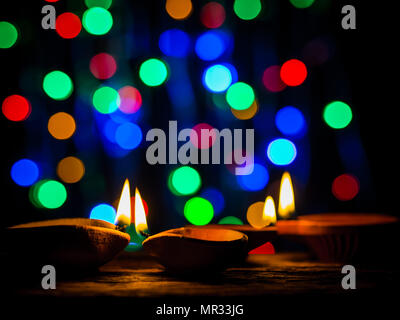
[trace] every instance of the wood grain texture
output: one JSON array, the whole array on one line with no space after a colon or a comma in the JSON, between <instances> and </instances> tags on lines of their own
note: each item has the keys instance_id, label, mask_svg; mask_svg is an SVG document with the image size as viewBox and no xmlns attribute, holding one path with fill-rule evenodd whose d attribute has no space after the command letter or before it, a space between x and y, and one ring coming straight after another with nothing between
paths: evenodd
<instances>
[{"instance_id":1,"label":"wood grain texture","mask_svg":"<svg viewBox=\"0 0 400 320\"><path fill-rule=\"evenodd\" d=\"M131 297L154 298L210 296L223 297L248 297L272 295L276 296L297 295L312 293L317 294L343 294L341 264L329 264L308 260L308 256L303 253L283 253L272 255L251 255L245 264L231 268L214 277L200 278L201 274L195 278L182 278L166 274L160 266L149 257L139 253L123 253L116 259L100 268L99 273L88 276L75 280L57 280L57 290L44 291L37 286L16 288L15 294L25 296L88 297L102 296L107 297ZM388 268L364 268L357 265L357 288L360 292L393 287L399 278L399 270Z\"/></svg>"}]
</instances>

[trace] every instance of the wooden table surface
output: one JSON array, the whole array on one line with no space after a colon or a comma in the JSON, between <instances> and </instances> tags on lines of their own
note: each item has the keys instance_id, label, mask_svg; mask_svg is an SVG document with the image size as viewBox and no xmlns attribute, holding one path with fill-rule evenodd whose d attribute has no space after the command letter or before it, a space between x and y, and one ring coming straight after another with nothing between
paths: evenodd
<instances>
[{"instance_id":1,"label":"wooden table surface","mask_svg":"<svg viewBox=\"0 0 400 320\"><path fill-rule=\"evenodd\" d=\"M310 260L305 253L281 253L273 255L250 255L245 264L228 269L221 274L213 276L208 275L191 278L182 278L166 274L162 268L153 259L141 254L135 254L123 253L112 261L101 267L98 273L75 279L57 279L57 290L44 290L38 285L18 287L14 291L19 295L45 295L71 297L84 296L158 297L171 296L256 296L273 294L281 295L302 294L306 293L327 294L342 293L341 281L344 275L340 272L343 264L329 264ZM399 279L399 271L382 267L368 268L355 265L357 273L357 290L365 291L391 287Z\"/></svg>"},{"instance_id":2,"label":"wooden table surface","mask_svg":"<svg viewBox=\"0 0 400 320\"><path fill-rule=\"evenodd\" d=\"M341 272L342 264L328 264L310 260L305 253L280 253L273 255L251 255L243 265L228 269L219 275L196 278L180 278L166 274L161 267L150 258L141 254L133 254L123 253L114 260L100 268L98 273L75 279L61 279L57 277L57 290L43 290L40 286L40 277L35 283L27 284L22 283L12 288L12 296L19 301L23 299L31 302L40 299L57 303L68 301L68 305L73 301L91 301L97 306L103 300L123 301L138 308L144 308L152 316L155 306L164 303L193 303L210 301L214 303L242 303L250 305L257 303L256 307L247 307L253 311L264 307L263 301L274 301L278 303L285 301L300 301L306 299L315 303L330 301L334 298L343 302L349 302L348 297L366 297L370 295L377 296L397 290L400 274L399 269L384 267L367 268L355 265L357 272L357 290L342 290L341 281L344 276Z\"/></svg>"}]
</instances>

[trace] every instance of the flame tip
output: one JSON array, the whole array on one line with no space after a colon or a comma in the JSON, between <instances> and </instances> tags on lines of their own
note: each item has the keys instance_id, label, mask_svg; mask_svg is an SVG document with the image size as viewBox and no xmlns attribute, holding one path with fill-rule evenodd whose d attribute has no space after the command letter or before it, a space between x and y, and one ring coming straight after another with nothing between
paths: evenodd
<instances>
[{"instance_id":1,"label":"flame tip","mask_svg":"<svg viewBox=\"0 0 400 320\"><path fill-rule=\"evenodd\" d=\"M265 200L263 212L263 216L267 218L269 220L270 224L275 224L276 222L276 211L275 204L274 200L272 196L268 195Z\"/></svg>"},{"instance_id":2,"label":"flame tip","mask_svg":"<svg viewBox=\"0 0 400 320\"><path fill-rule=\"evenodd\" d=\"M131 222L131 212L130 193L130 189L129 182L128 178L126 178L122 189L120 199L118 205L117 211L117 215L115 220L115 224L121 225L125 225L129 226Z\"/></svg>"},{"instance_id":3,"label":"flame tip","mask_svg":"<svg viewBox=\"0 0 400 320\"><path fill-rule=\"evenodd\" d=\"M295 201L294 194L293 185L290 173L287 171L285 171L282 176L281 181L279 199L278 211L279 215L283 218L288 218L294 213L295 209Z\"/></svg>"},{"instance_id":4,"label":"flame tip","mask_svg":"<svg viewBox=\"0 0 400 320\"><path fill-rule=\"evenodd\" d=\"M141 234L143 231L147 230L147 221L142 199L139 191L137 187L135 189L135 229L137 234Z\"/></svg>"}]
</instances>

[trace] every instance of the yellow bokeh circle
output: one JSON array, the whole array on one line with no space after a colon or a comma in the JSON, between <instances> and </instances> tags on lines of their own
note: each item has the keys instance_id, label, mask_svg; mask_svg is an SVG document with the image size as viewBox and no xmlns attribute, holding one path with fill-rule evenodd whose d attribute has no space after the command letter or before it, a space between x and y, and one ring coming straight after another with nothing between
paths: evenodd
<instances>
[{"instance_id":1,"label":"yellow bokeh circle","mask_svg":"<svg viewBox=\"0 0 400 320\"><path fill-rule=\"evenodd\" d=\"M60 112L51 116L48 122L48 130L51 135L56 139L63 140L70 138L74 133L76 129L76 124L74 118L69 114L64 112Z\"/></svg>"},{"instance_id":2,"label":"yellow bokeh circle","mask_svg":"<svg viewBox=\"0 0 400 320\"><path fill-rule=\"evenodd\" d=\"M82 161L75 157L71 156L63 159L58 163L57 168L57 174L62 181L66 183L75 183L81 180L84 175L85 171L85 167Z\"/></svg>"},{"instance_id":3,"label":"yellow bokeh circle","mask_svg":"<svg viewBox=\"0 0 400 320\"><path fill-rule=\"evenodd\" d=\"M231 111L232 113L237 119L242 120L248 120L254 117L258 111L259 107L257 102L255 99L254 101L250 107L246 109L242 110L238 110L231 108Z\"/></svg>"},{"instance_id":4,"label":"yellow bokeh circle","mask_svg":"<svg viewBox=\"0 0 400 320\"><path fill-rule=\"evenodd\" d=\"M250 205L247 211L247 220L252 227L259 229L267 226L271 223L271 219L268 216L264 215L264 208L265 202L260 201L254 203Z\"/></svg>"},{"instance_id":5,"label":"yellow bokeh circle","mask_svg":"<svg viewBox=\"0 0 400 320\"><path fill-rule=\"evenodd\" d=\"M167 0L166 3L166 10L167 12L173 19L180 20L186 19L190 14L191 13L193 8L191 0Z\"/></svg>"}]
</instances>

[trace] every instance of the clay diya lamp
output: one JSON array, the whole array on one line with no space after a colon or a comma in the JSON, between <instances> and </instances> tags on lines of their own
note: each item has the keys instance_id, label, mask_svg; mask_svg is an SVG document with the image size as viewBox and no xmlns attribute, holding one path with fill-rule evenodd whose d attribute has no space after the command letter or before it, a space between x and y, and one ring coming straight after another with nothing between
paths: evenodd
<instances>
[{"instance_id":1,"label":"clay diya lamp","mask_svg":"<svg viewBox=\"0 0 400 320\"><path fill-rule=\"evenodd\" d=\"M17 225L6 229L5 236L5 249L14 265L20 264L24 265L41 266L48 264L55 266L59 270L65 270L70 271L96 268L106 263L112 259L129 244L130 238L129 234L123 231L130 225L131 213L129 183L126 179L121 195L118 207L115 225L102 220L83 218L58 219L34 222Z\"/></svg>"},{"instance_id":2,"label":"clay diya lamp","mask_svg":"<svg viewBox=\"0 0 400 320\"><path fill-rule=\"evenodd\" d=\"M126 233L119 231L115 225L104 221L92 219L80 218L74 218L70 219L58 219L27 223L18 225L11 227L6 230L6 238L7 242L6 249L8 254L14 258L14 263L21 259L23 264L28 265L44 265L49 264L54 266L59 269L89 269L96 268L111 260L114 256L125 248L129 244L130 236Z\"/></svg>"},{"instance_id":3,"label":"clay diya lamp","mask_svg":"<svg viewBox=\"0 0 400 320\"><path fill-rule=\"evenodd\" d=\"M148 237L143 243L143 247L152 255L156 258L159 263L168 271L173 273L188 274L200 271L203 273L211 273L221 271L240 260L247 253L246 248L248 239L246 235L237 231L227 229L205 228L190 228L185 227L181 228L168 230Z\"/></svg>"},{"instance_id":4,"label":"clay diya lamp","mask_svg":"<svg viewBox=\"0 0 400 320\"><path fill-rule=\"evenodd\" d=\"M378 263L390 259L393 255L393 246L399 227L399 220L395 217L381 214L365 213L328 213L324 214L316 214L299 216L297 220L282 220L277 222L277 231L279 236L305 243L316 256L319 260L330 262L355 262Z\"/></svg>"}]
</instances>

